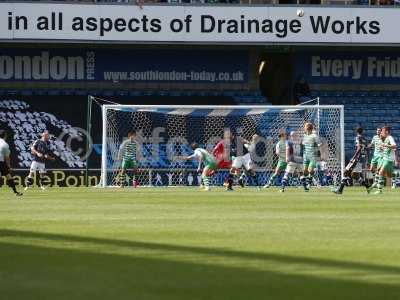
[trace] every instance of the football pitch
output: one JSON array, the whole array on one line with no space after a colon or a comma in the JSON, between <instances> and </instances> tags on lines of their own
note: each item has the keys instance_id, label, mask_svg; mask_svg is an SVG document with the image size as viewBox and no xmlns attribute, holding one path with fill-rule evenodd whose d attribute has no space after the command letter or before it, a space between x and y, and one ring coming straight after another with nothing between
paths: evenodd
<instances>
[{"instance_id":1,"label":"football pitch","mask_svg":"<svg viewBox=\"0 0 400 300\"><path fill-rule=\"evenodd\" d=\"M195 299L219 300L232 299L324 300L329 299L400 299L400 190L386 190L384 195L367 195L362 189L350 188L341 196L333 195L326 189L314 189L308 194L296 188L280 194L274 189L259 191L250 188L233 192L217 189L205 193L195 188L163 188L113 189L55 188L42 191L36 189L28 191L22 199L14 197L4 186L0 191L0 299L79 299L128 299L132 300Z\"/></svg>"}]
</instances>

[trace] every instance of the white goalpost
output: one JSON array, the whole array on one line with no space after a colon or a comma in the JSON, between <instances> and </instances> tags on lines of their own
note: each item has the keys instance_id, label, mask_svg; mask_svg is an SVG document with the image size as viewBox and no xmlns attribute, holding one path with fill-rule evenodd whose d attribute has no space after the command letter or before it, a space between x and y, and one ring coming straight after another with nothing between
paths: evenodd
<instances>
[{"instance_id":1,"label":"white goalpost","mask_svg":"<svg viewBox=\"0 0 400 300\"><path fill-rule=\"evenodd\" d=\"M211 153L214 146L221 140L226 129L231 130L235 152L234 157L242 152L240 143L243 139L250 140L253 134L258 134L261 138L257 148L256 170L259 182L264 183L273 171L277 160L274 149L279 133L295 131L302 137L304 124L309 122L314 124L322 145L318 154L321 164L321 174L332 177L332 183L336 183L340 180L344 167L345 158L344 147L344 107L340 105L261 106L204 106L130 105L102 105L103 127L102 148L101 187L132 186L195 186L199 184L200 178L196 172L197 161L183 161L180 157L192 154L189 145L194 142ZM121 146L131 131L136 132L136 144L135 167L122 172ZM213 177L212 185L221 185L228 170L219 170Z\"/></svg>"}]
</instances>

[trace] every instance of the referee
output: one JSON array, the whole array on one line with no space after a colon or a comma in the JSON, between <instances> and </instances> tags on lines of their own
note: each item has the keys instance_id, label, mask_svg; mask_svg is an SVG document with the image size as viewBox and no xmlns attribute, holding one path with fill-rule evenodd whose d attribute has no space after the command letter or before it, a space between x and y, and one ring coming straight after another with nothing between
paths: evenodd
<instances>
[{"instance_id":1,"label":"referee","mask_svg":"<svg viewBox=\"0 0 400 300\"><path fill-rule=\"evenodd\" d=\"M7 180L7 185L12 189L16 196L22 196L22 193L19 193L16 189L15 183L13 178L11 177L10 154L10 149L8 143L6 142L7 136L6 131L2 130L0 130L0 174L1 176L5 176Z\"/></svg>"}]
</instances>

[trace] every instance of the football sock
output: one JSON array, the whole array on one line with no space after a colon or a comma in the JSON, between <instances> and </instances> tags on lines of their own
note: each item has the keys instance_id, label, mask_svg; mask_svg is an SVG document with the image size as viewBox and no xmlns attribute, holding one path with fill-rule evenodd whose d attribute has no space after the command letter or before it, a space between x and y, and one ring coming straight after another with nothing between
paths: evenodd
<instances>
[{"instance_id":1,"label":"football sock","mask_svg":"<svg viewBox=\"0 0 400 300\"><path fill-rule=\"evenodd\" d=\"M207 176L203 176L202 179L203 183L205 187L209 187L210 182L210 178Z\"/></svg>"},{"instance_id":2,"label":"football sock","mask_svg":"<svg viewBox=\"0 0 400 300\"><path fill-rule=\"evenodd\" d=\"M361 175L359 179L359 184L363 186L367 189L369 188L369 186L367 182L362 175Z\"/></svg>"},{"instance_id":3,"label":"football sock","mask_svg":"<svg viewBox=\"0 0 400 300\"><path fill-rule=\"evenodd\" d=\"M380 191L382 191L383 187L384 187L384 183L385 181L384 176L379 175L378 180L378 184L377 186Z\"/></svg>"},{"instance_id":4,"label":"football sock","mask_svg":"<svg viewBox=\"0 0 400 300\"><path fill-rule=\"evenodd\" d=\"M287 173L285 173L281 183L281 188L284 189L285 189L288 184L289 174Z\"/></svg>"},{"instance_id":5,"label":"football sock","mask_svg":"<svg viewBox=\"0 0 400 300\"><path fill-rule=\"evenodd\" d=\"M374 181L372 187L376 188L378 186L379 178L379 174L375 174L374 177Z\"/></svg>"},{"instance_id":6,"label":"football sock","mask_svg":"<svg viewBox=\"0 0 400 300\"><path fill-rule=\"evenodd\" d=\"M227 183L228 181L228 189L232 189L233 184L234 180L232 179L234 179L234 175L230 173L229 172Z\"/></svg>"},{"instance_id":7,"label":"football sock","mask_svg":"<svg viewBox=\"0 0 400 300\"><path fill-rule=\"evenodd\" d=\"M246 176L246 173L244 172L242 172L241 177L240 175L239 180L244 180Z\"/></svg>"},{"instance_id":8,"label":"football sock","mask_svg":"<svg viewBox=\"0 0 400 300\"><path fill-rule=\"evenodd\" d=\"M301 175L300 180L305 190L306 188L307 190L307 181L305 177L303 175L302 177Z\"/></svg>"},{"instance_id":9,"label":"football sock","mask_svg":"<svg viewBox=\"0 0 400 300\"><path fill-rule=\"evenodd\" d=\"M311 187L312 181L312 175L309 174L306 179L307 179L307 185L310 185Z\"/></svg>"},{"instance_id":10,"label":"football sock","mask_svg":"<svg viewBox=\"0 0 400 300\"><path fill-rule=\"evenodd\" d=\"M396 186L396 181L397 177L395 172L393 172L392 177L392 187L395 188Z\"/></svg>"},{"instance_id":11,"label":"football sock","mask_svg":"<svg viewBox=\"0 0 400 300\"><path fill-rule=\"evenodd\" d=\"M252 180L255 185L256 186L258 187L259 186L259 182L257 176L255 172L248 172L248 174Z\"/></svg>"},{"instance_id":12,"label":"football sock","mask_svg":"<svg viewBox=\"0 0 400 300\"><path fill-rule=\"evenodd\" d=\"M34 181L33 178L28 176L26 180L26 185L27 187L32 186Z\"/></svg>"},{"instance_id":13,"label":"football sock","mask_svg":"<svg viewBox=\"0 0 400 300\"><path fill-rule=\"evenodd\" d=\"M38 186L41 187L43 186L43 176L40 174L39 173L38 180Z\"/></svg>"},{"instance_id":14,"label":"football sock","mask_svg":"<svg viewBox=\"0 0 400 300\"><path fill-rule=\"evenodd\" d=\"M11 178L7 180L7 185L12 189L15 194L19 193L17 192L15 183L13 178Z\"/></svg>"},{"instance_id":15,"label":"football sock","mask_svg":"<svg viewBox=\"0 0 400 300\"><path fill-rule=\"evenodd\" d=\"M277 176L274 172L270 178L268 182L268 185L272 185L274 183Z\"/></svg>"},{"instance_id":16,"label":"football sock","mask_svg":"<svg viewBox=\"0 0 400 300\"><path fill-rule=\"evenodd\" d=\"M338 189L339 190L337 191L342 193L346 185L348 185L350 178L346 177L345 176L342 180L340 185Z\"/></svg>"}]
</instances>

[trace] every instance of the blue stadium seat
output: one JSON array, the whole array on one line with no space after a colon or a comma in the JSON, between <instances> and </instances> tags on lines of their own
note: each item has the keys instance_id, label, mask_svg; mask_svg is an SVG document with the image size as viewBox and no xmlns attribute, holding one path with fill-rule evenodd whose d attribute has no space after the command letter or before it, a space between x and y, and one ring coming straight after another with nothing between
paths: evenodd
<instances>
[{"instance_id":1,"label":"blue stadium seat","mask_svg":"<svg viewBox=\"0 0 400 300\"><path fill-rule=\"evenodd\" d=\"M315 90L311 91L311 95L313 98L317 97L321 97L322 95L317 91L313 91Z\"/></svg>"},{"instance_id":2,"label":"blue stadium seat","mask_svg":"<svg viewBox=\"0 0 400 300\"><path fill-rule=\"evenodd\" d=\"M59 89L49 89L51 90L47 90L47 94L51 96L59 96L61 94L61 90Z\"/></svg>"},{"instance_id":3,"label":"blue stadium seat","mask_svg":"<svg viewBox=\"0 0 400 300\"><path fill-rule=\"evenodd\" d=\"M387 98L392 98L396 95L395 94L393 91L384 91L380 94L384 97Z\"/></svg>"},{"instance_id":4,"label":"blue stadium seat","mask_svg":"<svg viewBox=\"0 0 400 300\"><path fill-rule=\"evenodd\" d=\"M143 94L139 91L135 90L130 90L129 92L129 96L136 97L140 96Z\"/></svg>"},{"instance_id":5,"label":"blue stadium seat","mask_svg":"<svg viewBox=\"0 0 400 300\"><path fill-rule=\"evenodd\" d=\"M89 91L84 89L79 89L75 90L75 95L81 96L85 96L89 94Z\"/></svg>"},{"instance_id":6,"label":"blue stadium seat","mask_svg":"<svg viewBox=\"0 0 400 300\"><path fill-rule=\"evenodd\" d=\"M33 90L27 89L21 91L21 95L25 96L29 96L33 95Z\"/></svg>"},{"instance_id":7,"label":"blue stadium seat","mask_svg":"<svg viewBox=\"0 0 400 300\"><path fill-rule=\"evenodd\" d=\"M38 95L40 96L47 95L47 90L43 89L34 89L33 92L34 95Z\"/></svg>"},{"instance_id":8,"label":"blue stadium seat","mask_svg":"<svg viewBox=\"0 0 400 300\"><path fill-rule=\"evenodd\" d=\"M116 95L119 96L128 96L129 94L130 93L126 90L120 90L116 92Z\"/></svg>"},{"instance_id":9,"label":"blue stadium seat","mask_svg":"<svg viewBox=\"0 0 400 300\"><path fill-rule=\"evenodd\" d=\"M75 93L76 92L72 89L64 89L62 90L61 91L61 95L74 95Z\"/></svg>"},{"instance_id":10,"label":"blue stadium seat","mask_svg":"<svg viewBox=\"0 0 400 300\"><path fill-rule=\"evenodd\" d=\"M113 90L105 90L104 92L104 96L114 96L115 95L115 91Z\"/></svg>"},{"instance_id":11,"label":"blue stadium seat","mask_svg":"<svg viewBox=\"0 0 400 300\"><path fill-rule=\"evenodd\" d=\"M102 90L90 90L88 91L89 95L94 96L101 96L102 94Z\"/></svg>"},{"instance_id":12,"label":"blue stadium seat","mask_svg":"<svg viewBox=\"0 0 400 300\"><path fill-rule=\"evenodd\" d=\"M345 139L346 157L351 156L354 148L353 142L354 136L354 129L360 124L365 130L365 134L368 140L375 134L376 127L386 124L390 124L394 130L400 130L400 91L319 91L313 91L313 95L321 97L321 104L344 104L345 110Z\"/></svg>"}]
</instances>

